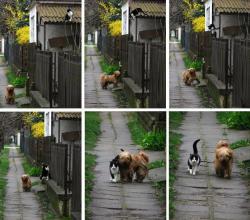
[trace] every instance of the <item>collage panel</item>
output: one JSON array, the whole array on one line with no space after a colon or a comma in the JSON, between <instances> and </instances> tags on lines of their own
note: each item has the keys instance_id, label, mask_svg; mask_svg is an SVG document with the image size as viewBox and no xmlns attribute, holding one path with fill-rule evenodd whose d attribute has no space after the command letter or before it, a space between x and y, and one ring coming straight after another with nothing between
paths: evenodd
<instances>
[{"instance_id":1,"label":"collage panel","mask_svg":"<svg viewBox=\"0 0 250 220\"><path fill-rule=\"evenodd\" d=\"M0 112L0 119L1 128L0 135L0 219L8 220L21 219L32 219L36 220L49 219L81 219L81 190L82 186L81 173L81 112Z\"/></svg>"},{"instance_id":2,"label":"collage panel","mask_svg":"<svg viewBox=\"0 0 250 220\"><path fill-rule=\"evenodd\" d=\"M148 0L127 0L123 1L117 0L102 1L94 0L85 0L85 68L85 108L166 108L166 0L161 0L154 1Z\"/></svg>"},{"instance_id":3,"label":"collage panel","mask_svg":"<svg viewBox=\"0 0 250 220\"><path fill-rule=\"evenodd\" d=\"M169 58L170 68L170 89L170 108L250 108L249 86L249 80L248 73L250 72L249 61L250 57L249 48L249 28L250 0L204 0L200 1L196 0L170 0L170 54Z\"/></svg>"},{"instance_id":4,"label":"collage panel","mask_svg":"<svg viewBox=\"0 0 250 220\"><path fill-rule=\"evenodd\" d=\"M166 112L86 112L85 115L85 210L85 219L89 220L102 219L166 219L167 210L166 209Z\"/></svg>"},{"instance_id":5,"label":"collage panel","mask_svg":"<svg viewBox=\"0 0 250 220\"><path fill-rule=\"evenodd\" d=\"M246 220L250 218L249 210L250 206L248 202L250 198L249 190L250 176L250 149L249 145L250 123L250 112L238 112L234 111L228 112L200 112L196 111L192 112L169 112L169 158L170 162L169 167L169 197L170 219L225 219L230 220L237 219Z\"/></svg>"},{"instance_id":6,"label":"collage panel","mask_svg":"<svg viewBox=\"0 0 250 220\"><path fill-rule=\"evenodd\" d=\"M81 34L81 0L72 0L68 1L62 0L5 0L0 3L1 9L0 22L1 20L0 31L0 46L0 78L1 82L0 97L0 108L81 108Z\"/></svg>"}]
</instances>

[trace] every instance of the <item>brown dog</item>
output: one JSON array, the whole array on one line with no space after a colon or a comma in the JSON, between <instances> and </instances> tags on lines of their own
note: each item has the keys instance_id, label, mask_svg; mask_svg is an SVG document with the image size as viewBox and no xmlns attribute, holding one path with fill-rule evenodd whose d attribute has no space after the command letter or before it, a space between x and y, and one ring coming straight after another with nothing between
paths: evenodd
<instances>
[{"instance_id":1,"label":"brown dog","mask_svg":"<svg viewBox=\"0 0 250 220\"><path fill-rule=\"evenodd\" d=\"M225 178L231 178L233 159L233 150L231 149L229 144L227 140L221 140L216 144L215 159L214 163L216 174L217 176Z\"/></svg>"},{"instance_id":2,"label":"brown dog","mask_svg":"<svg viewBox=\"0 0 250 220\"><path fill-rule=\"evenodd\" d=\"M22 182L23 191L30 191L32 185L30 177L28 175L24 174L21 178Z\"/></svg>"},{"instance_id":3,"label":"brown dog","mask_svg":"<svg viewBox=\"0 0 250 220\"><path fill-rule=\"evenodd\" d=\"M148 156L145 152L141 151L140 150L138 154L130 154L129 152L125 151L124 151L119 154L120 174L121 180L123 182L132 182L134 174L135 174L135 181L138 182L142 182L147 175L148 174L148 170L147 165L149 161L149 157Z\"/></svg>"},{"instance_id":4,"label":"brown dog","mask_svg":"<svg viewBox=\"0 0 250 220\"><path fill-rule=\"evenodd\" d=\"M101 74L100 78L100 82L102 87L102 89L107 89L107 88L109 84L113 84L114 87L117 87L118 81L119 76L121 75L120 71L116 71L111 75Z\"/></svg>"},{"instance_id":5,"label":"brown dog","mask_svg":"<svg viewBox=\"0 0 250 220\"><path fill-rule=\"evenodd\" d=\"M6 93L5 97L7 105L8 104L14 104L15 102L15 97L14 86L12 85L8 85L6 88Z\"/></svg>"},{"instance_id":6,"label":"brown dog","mask_svg":"<svg viewBox=\"0 0 250 220\"><path fill-rule=\"evenodd\" d=\"M183 81L186 85L191 86L193 81L195 81L195 80L199 83L200 83L199 79L197 77L196 72L194 68L190 68L190 69L184 71L182 74Z\"/></svg>"}]
</instances>

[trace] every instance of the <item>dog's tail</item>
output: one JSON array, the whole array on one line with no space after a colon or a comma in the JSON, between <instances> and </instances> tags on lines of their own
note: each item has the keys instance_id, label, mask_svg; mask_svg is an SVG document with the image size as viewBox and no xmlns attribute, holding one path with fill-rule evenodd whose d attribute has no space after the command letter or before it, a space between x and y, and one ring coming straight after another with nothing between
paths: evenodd
<instances>
[{"instance_id":1,"label":"dog's tail","mask_svg":"<svg viewBox=\"0 0 250 220\"><path fill-rule=\"evenodd\" d=\"M197 144L200 140L201 139L197 139L195 142L194 140L193 147L194 154L198 154Z\"/></svg>"}]
</instances>

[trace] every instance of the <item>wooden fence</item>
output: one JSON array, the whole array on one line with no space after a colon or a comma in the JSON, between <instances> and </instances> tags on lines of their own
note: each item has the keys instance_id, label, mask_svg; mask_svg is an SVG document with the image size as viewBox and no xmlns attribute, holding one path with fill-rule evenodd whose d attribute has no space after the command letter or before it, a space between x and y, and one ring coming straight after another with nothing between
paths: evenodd
<instances>
[{"instance_id":1,"label":"wooden fence","mask_svg":"<svg viewBox=\"0 0 250 220\"><path fill-rule=\"evenodd\" d=\"M56 101L60 107L67 107L76 108L81 106L81 56L72 54L70 53L59 53L58 58L58 91L56 99Z\"/></svg>"},{"instance_id":2,"label":"wooden fence","mask_svg":"<svg viewBox=\"0 0 250 220\"><path fill-rule=\"evenodd\" d=\"M52 106L52 65L53 65L52 61L53 53L48 51L37 51L36 54L36 71L34 77L35 86L37 90L39 90L43 97L47 99L49 101L50 105L51 108Z\"/></svg>"},{"instance_id":3,"label":"wooden fence","mask_svg":"<svg viewBox=\"0 0 250 220\"><path fill-rule=\"evenodd\" d=\"M249 76L250 70L250 41L248 40L240 41L242 40L235 40L233 50L233 90L232 101L233 107L250 107L250 74Z\"/></svg>"},{"instance_id":4,"label":"wooden fence","mask_svg":"<svg viewBox=\"0 0 250 220\"><path fill-rule=\"evenodd\" d=\"M143 43L133 42L129 42L128 49L128 76L132 78L136 84L140 86L142 88L144 88L145 68L145 44Z\"/></svg>"},{"instance_id":5,"label":"wooden fence","mask_svg":"<svg viewBox=\"0 0 250 220\"><path fill-rule=\"evenodd\" d=\"M81 187L82 183L81 174L81 147L79 146L75 146L73 150L73 158L72 177L72 204L71 202L72 208L71 206L72 211L72 215L80 216L76 214L79 213L81 213Z\"/></svg>"},{"instance_id":6,"label":"wooden fence","mask_svg":"<svg viewBox=\"0 0 250 220\"><path fill-rule=\"evenodd\" d=\"M149 88L149 106L153 108L157 108L164 107L165 109L166 103L166 54L165 45L152 44L150 48L150 53L149 80L148 84Z\"/></svg>"},{"instance_id":7,"label":"wooden fence","mask_svg":"<svg viewBox=\"0 0 250 220\"><path fill-rule=\"evenodd\" d=\"M212 46L211 65L212 73L216 75L219 80L226 84L228 79L227 77L228 73L228 45L228 40L224 39L213 39L212 42Z\"/></svg>"},{"instance_id":8,"label":"wooden fence","mask_svg":"<svg viewBox=\"0 0 250 220\"><path fill-rule=\"evenodd\" d=\"M45 137L40 139L36 139L29 136L25 136L24 132L21 132L20 149L27 157L32 163L35 163L40 166L43 162L49 164L50 168L51 177L57 184L59 186L63 188L65 193L72 193L71 204L71 210L72 214L81 212L81 146L72 144L56 144L53 137Z\"/></svg>"}]
</instances>

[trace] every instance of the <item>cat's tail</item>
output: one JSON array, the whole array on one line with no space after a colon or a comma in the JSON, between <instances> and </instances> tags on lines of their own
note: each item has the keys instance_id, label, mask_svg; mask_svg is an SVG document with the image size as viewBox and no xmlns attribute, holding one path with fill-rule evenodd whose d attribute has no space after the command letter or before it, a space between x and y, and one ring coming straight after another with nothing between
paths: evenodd
<instances>
[{"instance_id":1,"label":"cat's tail","mask_svg":"<svg viewBox=\"0 0 250 220\"><path fill-rule=\"evenodd\" d=\"M201 139L197 139L195 142L194 140L193 147L194 154L198 154L197 145L197 144L200 140Z\"/></svg>"}]
</instances>

